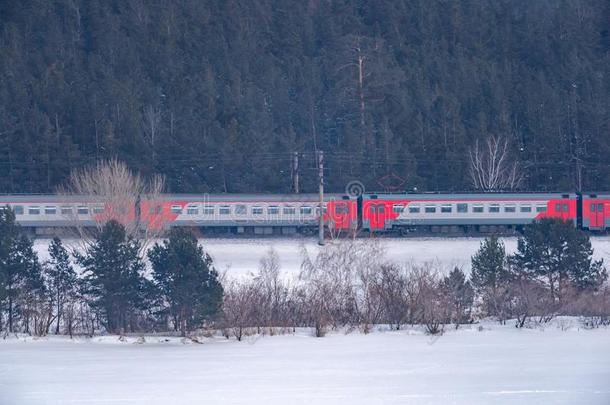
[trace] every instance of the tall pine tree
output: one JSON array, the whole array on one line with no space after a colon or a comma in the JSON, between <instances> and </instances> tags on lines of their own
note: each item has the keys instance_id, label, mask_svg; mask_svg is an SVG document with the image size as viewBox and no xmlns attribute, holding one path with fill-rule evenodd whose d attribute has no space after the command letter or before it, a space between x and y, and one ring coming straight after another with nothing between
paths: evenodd
<instances>
[{"instance_id":1,"label":"tall pine tree","mask_svg":"<svg viewBox=\"0 0 610 405\"><path fill-rule=\"evenodd\" d=\"M197 239L186 230L175 228L170 231L169 239L164 241L162 245L157 244L147 253L153 268L153 277L167 304L167 311L173 321L175 330L179 330L184 337L187 332L199 327L209 317L217 313L221 305L223 294L223 289L218 279L218 274L213 265L212 259L197 243Z\"/></svg>"},{"instance_id":2,"label":"tall pine tree","mask_svg":"<svg viewBox=\"0 0 610 405\"><path fill-rule=\"evenodd\" d=\"M55 237L51 242L48 249L50 256L50 260L45 263L44 269L48 292L54 307L56 327L55 334L59 334L61 322L63 319L64 309L70 300L74 299L76 295L78 278L71 263L69 254L59 238Z\"/></svg>"},{"instance_id":3,"label":"tall pine tree","mask_svg":"<svg viewBox=\"0 0 610 405\"><path fill-rule=\"evenodd\" d=\"M84 280L85 292L92 307L99 312L106 330L110 333L121 333L137 330L138 312L142 309L146 299L147 283L143 276L145 266L139 256L140 244L135 240L127 237L124 226L115 221L109 221L104 226L93 243L84 254L75 255L77 262L84 268Z\"/></svg>"},{"instance_id":4,"label":"tall pine tree","mask_svg":"<svg viewBox=\"0 0 610 405\"><path fill-rule=\"evenodd\" d=\"M472 264L471 279L472 285L477 292L483 299L484 312L488 315L493 316L498 316L502 322L506 314L506 306L508 298L508 283L510 280L510 274L507 269L506 262L506 256L504 244L495 236L491 236L481 243L480 248L472 258Z\"/></svg>"},{"instance_id":5,"label":"tall pine tree","mask_svg":"<svg viewBox=\"0 0 610 405\"><path fill-rule=\"evenodd\" d=\"M26 235L22 234L20 228L15 222L15 214L9 207L0 209L0 311L7 311L7 332L15 332L19 317L23 318L24 331L29 333L29 316L31 312L31 304L33 295L38 295L44 290L41 275L41 267L31 241ZM0 328L2 327L0 319Z\"/></svg>"}]
</instances>

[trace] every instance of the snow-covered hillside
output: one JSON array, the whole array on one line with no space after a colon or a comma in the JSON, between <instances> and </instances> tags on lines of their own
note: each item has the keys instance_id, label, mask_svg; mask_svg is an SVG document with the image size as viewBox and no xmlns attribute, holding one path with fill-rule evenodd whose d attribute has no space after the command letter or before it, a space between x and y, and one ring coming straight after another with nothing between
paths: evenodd
<instances>
[{"instance_id":1,"label":"snow-covered hillside","mask_svg":"<svg viewBox=\"0 0 610 405\"><path fill-rule=\"evenodd\" d=\"M610 403L610 329L578 330L576 320L563 320L545 329L516 329L511 325L485 324L482 331L475 326L449 331L439 338L432 338L418 331L330 334L324 338L314 338L304 332L291 335L256 338L241 342L216 338L201 344L181 344L179 338L160 343L160 338L148 338L146 344L134 344L136 337L120 343L115 336L75 341L54 337L38 340L0 340L0 403L4 405L53 404L140 404L144 405L195 404L483 404L578 404L601 405Z\"/></svg>"}]
</instances>

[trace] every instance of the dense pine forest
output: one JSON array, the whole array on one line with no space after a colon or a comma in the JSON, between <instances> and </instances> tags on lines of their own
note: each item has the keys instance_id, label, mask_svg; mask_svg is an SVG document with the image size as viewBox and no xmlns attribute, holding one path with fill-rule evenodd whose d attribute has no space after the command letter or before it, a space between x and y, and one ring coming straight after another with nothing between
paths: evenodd
<instances>
[{"instance_id":1,"label":"dense pine forest","mask_svg":"<svg viewBox=\"0 0 610 405\"><path fill-rule=\"evenodd\" d=\"M392 173L405 181L401 188L424 190L466 190L472 187L468 179L469 149L478 141L494 136L509 140L512 155L526 172L523 189L540 190L609 189L610 161L610 3L606 0L476 0L466 1L401 0L48 0L0 1L0 193L51 192L66 179L71 169L115 156L145 174L164 173L172 192L201 192L290 191L291 152L301 152L301 182L304 192L315 189L314 150L325 151L327 186L332 191L342 191L348 180L359 179L371 190L385 186L378 180Z\"/></svg>"}]
</instances>

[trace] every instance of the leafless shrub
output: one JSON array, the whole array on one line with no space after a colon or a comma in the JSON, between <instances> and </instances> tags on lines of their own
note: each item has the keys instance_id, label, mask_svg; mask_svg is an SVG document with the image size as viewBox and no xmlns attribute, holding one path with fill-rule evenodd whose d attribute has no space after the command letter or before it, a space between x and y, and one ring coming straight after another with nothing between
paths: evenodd
<instances>
[{"instance_id":1,"label":"leafless shrub","mask_svg":"<svg viewBox=\"0 0 610 405\"><path fill-rule=\"evenodd\" d=\"M548 323L556 313L556 306L548 300L548 295L543 285L534 280L524 278L515 281L510 284L511 307L510 308L512 316L516 318L516 327L520 328L524 326L529 318L533 316L537 317L539 323Z\"/></svg>"},{"instance_id":2,"label":"leafless shrub","mask_svg":"<svg viewBox=\"0 0 610 405\"><path fill-rule=\"evenodd\" d=\"M313 259L305 252L299 279L304 286L310 314L317 329L323 330L328 326L336 327L343 326L360 326L365 333L370 331L371 326L380 319L382 311L382 303L380 291L379 265L383 260L383 252L379 244L372 241L351 240L328 244Z\"/></svg>"},{"instance_id":3,"label":"leafless shrub","mask_svg":"<svg viewBox=\"0 0 610 405\"><path fill-rule=\"evenodd\" d=\"M570 295L568 302L564 305L563 312L566 315L579 316L583 317L583 323L586 328L596 328L602 326L606 326L610 325L610 287L606 286L598 291L590 290L578 291Z\"/></svg>"},{"instance_id":4,"label":"leafless shrub","mask_svg":"<svg viewBox=\"0 0 610 405\"><path fill-rule=\"evenodd\" d=\"M240 342L245 334L247 336L247 329L252 325L253 319L253 312L255 308L255 302L254 297L255 293L253 283L233 281L224 286L223 317L223 328L227 337L233 336Z\"/></svg>"},{"instance_id":5,"label":"leafless shrub","mask_svg":"<svg viewBox=\"0 0 610 405\"><path fill-rule=\"evenodd\" d=\"M443 298L437 273L425 273L421 272L416 283L419 289L419 306L418 311L421 315L421 321L424 325L427 333L433 335L442 334L444 330L444 324L449 321L449 307Z\"/></svg>"},{"instance_id":6,"label":"leafless shrub","mask_svg":"<svg viewBox=\"0 0 610 405\"><path fill-rule=\"evenodd\" d=\"M389 263L380 266L380 298L386 320L392 329L400 330L402 324L407 321L409 310L409 304L407 290L407 285L408 281L405 269L394 264Z\"/></svg>"}]
</instances>

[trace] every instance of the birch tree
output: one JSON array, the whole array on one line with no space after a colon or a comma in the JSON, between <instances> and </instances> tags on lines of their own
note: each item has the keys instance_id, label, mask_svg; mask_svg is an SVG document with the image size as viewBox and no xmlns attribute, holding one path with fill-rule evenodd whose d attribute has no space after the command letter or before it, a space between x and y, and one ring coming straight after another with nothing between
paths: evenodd
<instances>
[{"instance_id":1,"label":"birch tree","mask_svg":"<svg viewBox=\"0 0 610 405\"><path fill-rule=\"evenodd\" d=\"M517 189L522 185L524 178L524 174L522 168L518 163L511 155L509 142L507 138L491 136L482 144L477 140L469 152L470 172L471 183L474 188L485 191L489 191L512 190Z\"/></svg>"}]
</instances>

